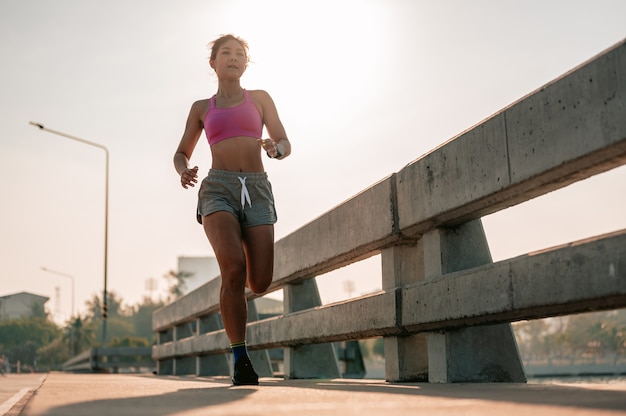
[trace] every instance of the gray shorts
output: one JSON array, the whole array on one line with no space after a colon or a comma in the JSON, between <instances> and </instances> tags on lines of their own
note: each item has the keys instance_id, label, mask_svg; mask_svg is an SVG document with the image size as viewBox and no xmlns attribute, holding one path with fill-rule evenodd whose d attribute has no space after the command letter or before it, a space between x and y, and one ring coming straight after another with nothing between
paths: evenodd
<instances>
[{"instance_id":1,"label":"gray shorts","mask_svg":"<svg viewBox=\"0 0 626 416\"><path fill-rule=\"evenodd\" d=\"M242 228L272 224L277 223L277 217L271 185L265 172L234 172L211 169L206 177L202 182L198 194L197 220L201 225L203 217L219 211L227 211L234 215L238 220Z\"/></svg>"}]
</instances>

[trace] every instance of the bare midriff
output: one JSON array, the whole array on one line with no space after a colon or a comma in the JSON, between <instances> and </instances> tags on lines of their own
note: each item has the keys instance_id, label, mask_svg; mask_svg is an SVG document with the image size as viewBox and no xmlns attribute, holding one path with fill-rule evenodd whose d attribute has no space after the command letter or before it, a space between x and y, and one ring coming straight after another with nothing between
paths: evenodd
<instances>
[{"instance_id":1,"label":"bare midriff","mask_svg":"<svg viewBox=\"0 0 626 416\"><path fill-rule=\"evenodd\" d=\"M236 172L263 172L264 168L262 163L261 152L261 146L259 142L256 138L246 137L233 137L221 141L211 146L212 160L212 169Z\"/></svg>"}]
</instances>

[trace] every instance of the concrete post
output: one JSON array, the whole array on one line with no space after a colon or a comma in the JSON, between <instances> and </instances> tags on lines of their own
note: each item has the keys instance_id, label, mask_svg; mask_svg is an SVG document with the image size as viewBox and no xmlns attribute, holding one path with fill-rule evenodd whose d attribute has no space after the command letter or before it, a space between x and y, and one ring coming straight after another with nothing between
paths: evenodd
<instances>
[{"instance_id":1,"label":"concrete post","mask_svg":"<svg viewBox=\"0 0 626 416\"><path fill-rule=\"evenodd\" d=\"M197 376L206 376L229 375L231 372L228 354L211 354L198 356L197 371ZM199 319L198 334L202 334L223 329L221 318L218 312Z\"/></svg>"},{"instance_id":2,"label":"concrete post","mask_svg":"<svg viewBox=\"0 0 626 416\"><path fill-rule=\"evenodd\" d=\"M265 349L261 350L255 350L249 351L249 355L252 362L254 366L255 370L260 377L272 377L273 373L269 351ZM257 321L259 320L258 312L256 307L255 300L248 301L248 322Z\"/></svg>"},{"instance_id":3,"label":"concrete post","mask_svg":"<svg viewBox=\"0 0 626 416\"><path fill-rule=\"evenodd\" d=\"M284 349L284 367L285 379L330 378L337 378L341 377L336 351L331 343L296 346ZM289 313L321 306L321 300L315 279L308 279L300 283L286 285L284 289L284 312Z\"/></svg>"},{"instance_id":4,"label":"concrete post","mask_svg":"<svg viewBox=\"0 0 626 416\"><path fill-rule=\"evenodd\" d=\"M426 334L415 334L410 336L394 337L384 337L385 366L385 380L390 381L426 381L428 377L428 369L427 338ZM416 245L411 246L405 245L392 247L382 250L381 258L383 290L389 291L397 289L396 296L396 316L398 320L397 324L402 325L401 319L402 311L401 288L405 285L423 280L424 261L423 256L423 247L420 240Z\"/></svg>"},{"instance_id":5,"label":"concrete post","mask_svg":"<svg viewBox=\"0 0 626 416\"><path fill-rule=\"evenodd\" d=\"M429 382L438 383L465 382L525 382L526 378L514 335L510 324L499 324L428 333L428 356ZM474 220L456 227L436 229L423 236L424 248L424 267L426 280L446 274L467 269L492 262L485 234L480 220Z\"/></svg>"}]
</instances>

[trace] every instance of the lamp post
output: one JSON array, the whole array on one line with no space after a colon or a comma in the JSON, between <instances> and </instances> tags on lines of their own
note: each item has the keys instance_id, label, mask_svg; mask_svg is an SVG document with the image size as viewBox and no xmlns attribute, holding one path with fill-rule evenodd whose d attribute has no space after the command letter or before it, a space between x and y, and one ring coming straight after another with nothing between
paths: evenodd
<instances>
[{"instance_id":1,"label":"lamp post","mask_svg":"<svg viewBox=\"0 0 626 416\"><path fill-rule=\"evenodd\" d=\"M105 151L106 158L105 163L105 204L104 235L104 277L103 300L102 319L103 317L102 338L102 346L106 346L107 326L107 282L108 260L108 205L109 183L109 152L107 148L100 144L96 143L61 132L47 128L44 125L30 121L29 124L47 132L54 134L76 141L92 146L97 147Z\"/></svg>"},{"instance_id":2,"label":"lamp post","mask_svg":"<svg viewBox=\"0 0 626 416\"><path fill-rule=\"evenodd\" d=\"M71 279L72 283L72 310L71 317L73 320L75 313L75 284L74 277L71 275L56 271L49 269L45 267L41 267L41 270L54 274L66 277Z\"/></svg>"}]
</instances>

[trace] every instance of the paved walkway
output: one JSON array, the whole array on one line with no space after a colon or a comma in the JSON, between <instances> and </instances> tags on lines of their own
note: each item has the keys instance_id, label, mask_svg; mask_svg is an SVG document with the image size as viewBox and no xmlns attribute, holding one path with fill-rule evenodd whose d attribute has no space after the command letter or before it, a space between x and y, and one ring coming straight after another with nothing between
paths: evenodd
<instances>
[{"instance_id":1,"label":"paved walkway","mask_svg":"<svg viewBox=\"0 0 626 416\"><path fill-rule=\"evenodd\" d=\"M0 377L0 416L9 416L20 415L15 409L21 409L26 403L32 392L36 390L45 379L45 374L9 374Z\"/></svg>"},{"instance_id":2,"label":"paved walkway","mask_svg":"<svg viewBox=\"0 0 626 416\"><path fill-rule=\"evenodd\" d=\"M419 383L395 384L377 380L286 380L274 378L261 379L261 386L247 387L232 387L228 378L183 377L143 375L84 374L50 373L39 379L35 377L30 378L31 390L0 416L100 416L104 415L127 416L268 415L284 416L323 415L392 415L419 414L432 416L445 415L509 416L528 415L572 416L579 415L626 415L626 384L459 384L439 385ZM6 394L0 398L5 399L9 383L21 392L26 381L18 382L22 376L12 375L0 380L0 391Z\"/></svg>"}]
</instances>

